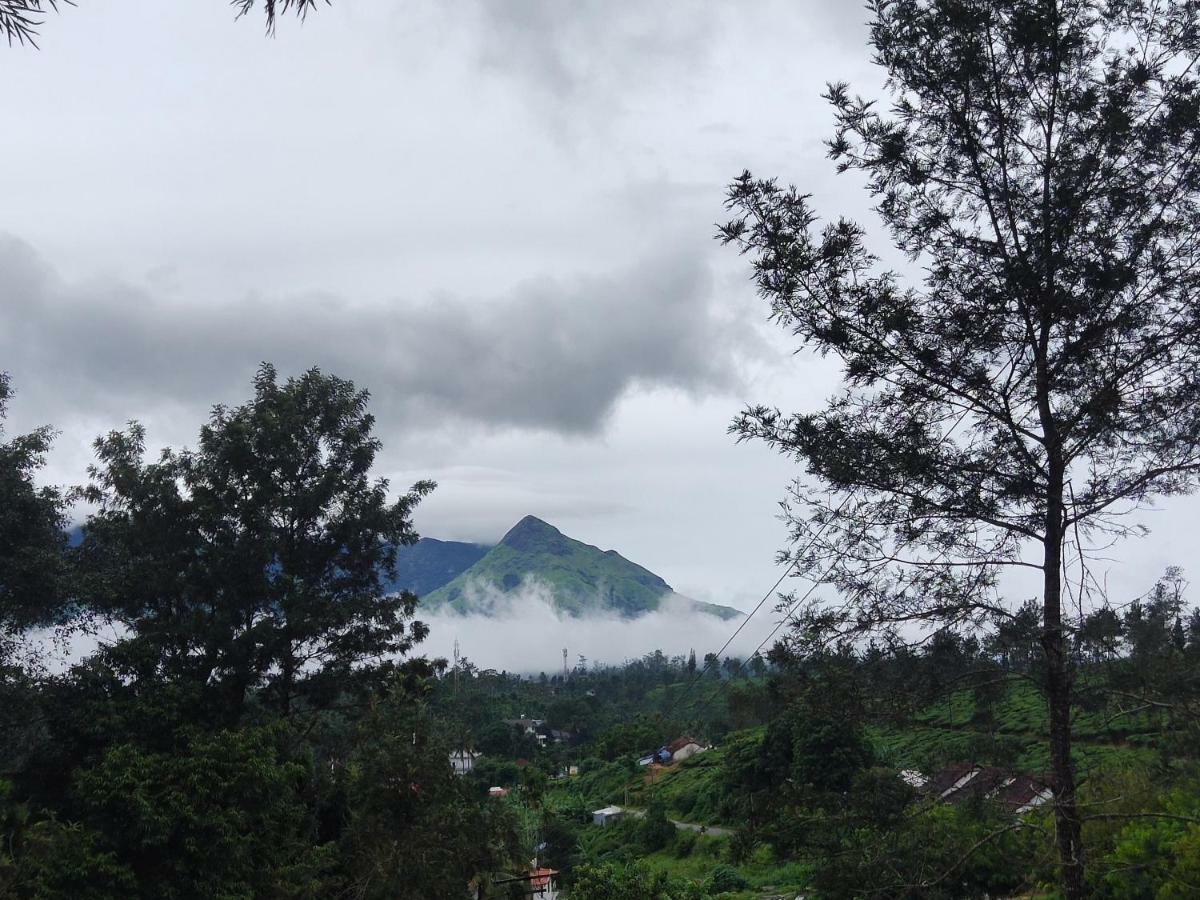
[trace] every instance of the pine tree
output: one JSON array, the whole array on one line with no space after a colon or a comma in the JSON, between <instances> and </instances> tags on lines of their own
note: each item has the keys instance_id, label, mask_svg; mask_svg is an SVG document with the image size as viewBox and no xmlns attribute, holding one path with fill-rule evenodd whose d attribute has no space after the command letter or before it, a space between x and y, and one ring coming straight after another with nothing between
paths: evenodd
<instances>
[{"instance_id":1,"label":"pine tree","mask_svg":"<svg viewBox=\"0 0 1200 900\"><path fill-rule=\"evenodd\" d=\"M1072 755L1072 675L1066 599L1087 585L1064 585L1063 574L1081 568L1067 553L1068 540L1109 540L1135 530L1122 515L1152 496L1193 491L1200 468L1200 231L1200 84L1192 73L1200 45L1200 8L1195 4L1129 0L873 0L871 42L887 77L892 104L886 109L831 84L827 93L838 123L828 149L840 169L862 175L894 244L912 263L903 272L888 268L868 249L865 229L843 218L821 226L806 194L745 173L733 183L728 200L734 216L720 235L752 256L755 280L775 319L809 348L842 360L845 388L818 411L787 415L764 405L747 409L732 427L740 438L766 441L804 464L811 480L797 484L789 503L800 573L837 585L844 607L809 606L806 625L837 632L965 625L1012 614L998 595L997 572L1008 565L1041 571L1040 634L1063 892L1072 900L1085 896L1085 870Z\"/></svg>"}]
</instances>

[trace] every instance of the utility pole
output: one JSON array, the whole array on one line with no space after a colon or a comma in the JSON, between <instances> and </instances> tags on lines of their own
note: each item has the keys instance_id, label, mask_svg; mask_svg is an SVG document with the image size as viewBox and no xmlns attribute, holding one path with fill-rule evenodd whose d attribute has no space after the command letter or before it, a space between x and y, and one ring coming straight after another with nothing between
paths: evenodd
<instances>
[{"instance_id":1,"label":"utility pole","mask_svg":"<svg viewBox=\"0 0 1200 900\"><path fill-rule=\"evenodd\" d=\"M569 677L568 662L568 648L564 647L562 650L563 664L563 670L564 682Z\"/></svg>"}]
</instances>

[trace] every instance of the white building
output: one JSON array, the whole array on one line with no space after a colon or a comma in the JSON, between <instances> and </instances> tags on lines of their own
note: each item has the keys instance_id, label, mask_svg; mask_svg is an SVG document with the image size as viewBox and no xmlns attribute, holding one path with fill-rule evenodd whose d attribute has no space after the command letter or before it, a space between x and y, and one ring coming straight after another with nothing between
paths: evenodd
<instances>
[{"instance_id":1,"label":"white building","mask_svg":"<svg viewBox=\"0 0 1200 900\"><path fill-rule=\"evenodd\" d=\"M593 820L593 824L602 826L614 823L624 816L624 810L618 806L609 806L592 812Z\"/></svg>"},{"instance_id":2,"label":"white building","mask_svg":"<svg viewBox=\"0 0 1200 900\"><path fill-rule=\"evenodd\" d=\"M464 775L471 772L477 760L481 758L483 754L468 749L460 749L453 751L449 754L449 760L455 775Z\"/></svg>"},{"instance_id":3,"label":"white building","mask_svg":"<svg viewBox=\"0 0 1200 900\"><path fill-rule=\"evenodd\" d=\"M667 749L671 754L671 762L678 763L684 761L697 753L702 752L704 748L693 738L685 736L679 738L667 745Z\"/></svg>"}]
</instances>

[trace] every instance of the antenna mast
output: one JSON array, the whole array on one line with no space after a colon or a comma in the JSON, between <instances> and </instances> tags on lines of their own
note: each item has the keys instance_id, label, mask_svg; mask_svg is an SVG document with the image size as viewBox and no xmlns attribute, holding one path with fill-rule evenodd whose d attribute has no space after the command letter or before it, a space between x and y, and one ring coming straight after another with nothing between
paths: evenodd
<instances>
[{"instance_id":1,"label":"antenna mast","mask_svg":"<svg viewBox=\"0 0 1200 900\"><path fill-rule=\"evenodd\" d=\"M457 637L454 642L453 651L453 668L454 690L454 695L457 699L458 694L459 678L460 646Z\"/></svg>"}]
</instances>

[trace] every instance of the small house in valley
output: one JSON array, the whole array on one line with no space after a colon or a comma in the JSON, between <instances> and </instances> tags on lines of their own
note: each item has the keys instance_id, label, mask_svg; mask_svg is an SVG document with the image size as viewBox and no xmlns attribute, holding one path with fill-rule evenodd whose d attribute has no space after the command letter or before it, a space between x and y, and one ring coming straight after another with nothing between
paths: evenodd
<instances>
[{"instance_id":1,"label":"small house in valley","mask_svg":"<svg viewBox=\"0 0 1200 900\"><path fill-rule=\"evenodd\" d=\"M555 880L558 871L550 868L536 867L530 873L529 883L530 891L528 895L536 900L556 900L559 896Z\"/></svg>"},{"instance_id":2,"label":"small house in valley","mask_svg":"<svg viewBox=\"0 0 1200 900\"><path fill-rule=\"evenodd\" d=\"M1048 802L1053 797L1050 788L1044 780L1032 775L1011 772L1005 769L968 763L949 766L930 776L923 788L926 795L951 804L959 804L975 799L986 800L1015 815L1022 815Z\"/></svg>"},{"instance_id":3,"label":"small house in valley","mask_svg":"<svg viewBox=\"0 0 1200 900\"><path fill-rule=\"evenodd\" d=\"M464 748L460 748L449 753L449 760L455 775L464 775L468 774L472 771L477 760L481 758L483 754Z\"/></svg>"},{"instance_id":4,"label":"small house in valley","mask_svg":"<svg viewBox=\"0 0 1200 900\"><path fill-rule=\"evenodd\" d=\"M592 812L594 826L595 825L605 826L619 821L624 815L624 811L621 807L613 805Z\"/></svg>"},{"instance_id":5,"label":"small house in valley","mask_svg":"<svg viewBox=\"0 0 1200 900\"><path fill-rule=\"evenodd\" d=\"M676 763L684 761L697 753L702 752L704 748L700 743L690 736L681 736L666 746L671 755L671 761Z\"/></svg>"}]
</instances>

